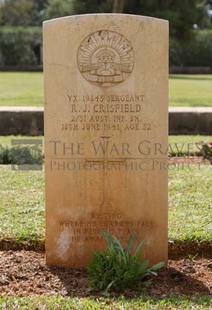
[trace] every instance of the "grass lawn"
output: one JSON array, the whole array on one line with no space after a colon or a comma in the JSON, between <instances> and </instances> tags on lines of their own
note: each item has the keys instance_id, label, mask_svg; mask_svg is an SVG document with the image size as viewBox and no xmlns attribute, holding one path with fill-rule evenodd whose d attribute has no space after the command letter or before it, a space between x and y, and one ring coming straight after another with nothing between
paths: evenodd
<instances>
[{"instance_id":1,"label":"grass lawn","mask_svg":"<svg viewBox=\"0 0 212 310\"><path fill-rule=\"evenodd\" d=\"M43 106L43 73L13 72L0 72L0 106ZM192 107L201 106L203 107L212 106L212 75L170 75L169 86L170 91L169 95L170 101L170 106L185 106Z\"/></svg>"},{"instance_id":2,"label":"grass lawn","mask_svg":"<svg viewBox=\"0 0 212 310\"><path fill-rule=\"evenodd\" d=\"M31 73L25 72L0 72L0 106L43 106L43 74L38 72Z\"/></svg>"},{"instance_id":3,"label":"grass lawn","mask_svg":"<svg viewBox=\"0 0 212 310\"><path fill-rule=\"evenodd\" d=\"M201 107L212 107L212 75L170 75L169 84L169 91L170 89L169 96L170 106L174 106Z\"/></svg>"},{"instance_id":4,"label":"grass lawn","mask_svg":"<svg viewBox=\"0 0 212 310\"><path fill-rule=\"evenodd\" d=\"M191 240L204 241L208 241L212 240L211 214L212 202L212 191L211 187L212 179L212 169L211 165L203 166L192 166L169 171L169 240L180 241ZM4 168L0 167L1 182L0 187L0 222L2 223L0 229L0 238L13 239L17 239L17 242L37 240L44 240L44 176L43 171L11 171L10 167Z\"/></svg>"},{"instance_id":5,"label":"grass lawn","mask_svg":"<svg viewBox=\"0 0 212 310\"><path fill-rule=\"evenodd\" d=\"M189 167L185 166L184 168L180 167L180 171L169 171L169 240L184 241L186 240L207 241L211 242L212 238L211 211L212 207L212 190L211 186L212 182L212 165L202 166L194 165Z\"/></svg>"},{"instance_id":6,"label":"grass lawn","mask_svg":"<svg viewBox=\"0 0 212 310\"><path fill-rule=\"evenodd\" d=\"M91 298L79 298L75 297L65 298L59 296L43 297L45 296L37 297L26 297L22 298L18 297L11 297L3 296L0 300L0 306L3 309L8 309L35 310L39 309L54 310L58 309L67 310L136 310L140 309L147 310L159 310L164 309L168 310L183 309L189 309L208 310L210 305L210 297L197 297L192 300L190 300L185 297L181 297L181 298L173 296L171 297L165 297L161 300L150 298L146 296L142 296L139 298L128 300L123 297L115 298L104 298L100 297L95 299Z\"/></svg>"},{"instance_id":7,"label":"grass lawn","mask_svg":"<svg viewBox=\"0 0 212 310\"><path fill-rule=\"evenodd\" d=\"M211 186L212 180L212 165L185 165L182 169L182 165L169 169L169 240L183 241L188 240L208 241L212 239L212 235L211 218L210 214L212 205L212 190ZM9 166L0 167L1 184L0 182L0 221L2 224L0 227L0 238L7 238L18 239L16 241L44 239L44 175L43 171L11 171ZM211 137L195 136L170 136L169 143L193 143L200 140L206 140ZM11 137L0 137L0 144L9 144Z\"/></svg>"},{"instance_id":8,"label":"grass lawn","mask_svg":"<svg viewBox=\"0 0 212 310\"><path fill-rule=\"evenodd\" d=\"M208 165L200 166L200 169L197 165L190 167L186 166L182 169L174 169L169 171L169 240L183 242L194 240L201 242L207 241L211 242L212 238L211 216L212 200L212 165ZM44 224L45 211L44 210L45 199L44 194L44 171L11 171L9 166L0 166L0 239L14 240L20 244L26 240L29 244L34 241L43 242L45 237ZM83 298L71 296L69 297L63 297L59 295L47 296L32 296L28 297L8 296L5 293L0 296L0 309L19 309L23 310L32 309L48 309L105 310L109 309L118 310L135 310L139 309L158 310L162 309L166 310L191 309L205 310L210 309L211 303L211 296L199 296L191 298L187 296L165 296L161 299L141 294L139 298L128 299L122 296L118 297L89 297ZM193 143L203 140L211 140L211 137L201 136L170 136L168 142L172 144ZM5 137L0 137L0 144L6 145L10 145L11 138L18 138L16 137L9 136Z\"/></svg>"},{"instance_id":9,"label":"grass lawn","mask_svg":"<svg viewBox=\"0 0 212 310\"><path fill-rule=\"evenodd\" d=\"M11 144L11 140L14 139L42 139L44 144L44 137L42 136L14 136L10 135L12 136L0 136L0 145L5 146L9 146L10 148Z\"/></svg>"}]
</instances>

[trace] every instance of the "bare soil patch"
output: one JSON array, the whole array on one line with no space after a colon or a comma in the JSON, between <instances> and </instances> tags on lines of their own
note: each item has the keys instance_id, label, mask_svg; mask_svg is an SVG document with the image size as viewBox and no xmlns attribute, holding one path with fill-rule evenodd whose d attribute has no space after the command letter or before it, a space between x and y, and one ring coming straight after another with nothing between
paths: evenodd
<instances>
[{"instance_id":1,"label":"bare soil patch","mask_svg":"<svg viewBox=\"0 0 212 310\"><path fill-rule=\"evenodd\" d=\"M99 295L92 293L88 290L88 275L86 269L82 268L52 267L45 266L45 254L32 251L0 251L0 294L5 293L8 295L17 295L21 296L36 295L50 295L59 294L63 296L76 296L80 297L93 296ZM199 294L204 295L208 295L212 293L212 260L204 258L193 259L177 258L168 262L168 267L159 271L157 277L153 277L153 284L146 289L145 293L153 297L161 298L171 294L178 295L187 295L191 297ZM141 292L128 290L121 293L129 298L139 296Z\"/></svg>"}]
</instances>

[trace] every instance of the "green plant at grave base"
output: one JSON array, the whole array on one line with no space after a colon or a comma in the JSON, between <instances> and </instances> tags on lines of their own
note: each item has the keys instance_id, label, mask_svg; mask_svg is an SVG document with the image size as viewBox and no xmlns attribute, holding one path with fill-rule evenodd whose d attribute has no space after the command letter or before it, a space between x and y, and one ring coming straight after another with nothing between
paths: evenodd
<instances>
[{"instance_id":1,"label":"green plant at grave base","mask_svg":"<svg viewBox=\"0 0 212 310\"><path fill-rule=\"evenodd\" d=\"M163 267L164 263L161 262L155 265L150 267L148 261L142 261L141 252L141 248L143 244L143 241L138 244L133 254L131 254L133 246L134 241L136 237L135 235L131 235L127 243L126 249L125 247L124 249L120 242L117 238L111 236L109 232L104 232L103 234L107 242L108 246L105 250L101 252L97 251L93 254L91 261L87 265L89 277L89 284L91 289L99 291L120 290L127 288L140 288L144 285L148 285L152 281L146 278L149 275L157 275L156 270Z\"/></svg>"},{"instance_id":2,"label":"green plant at grave base","mask_svg":"<svg viewBox=\"0 0 212 310\"><path fill-rule=\"evenodd\" d=\"M31 153L29 148L27 147L22 147L18 146L9 148L9 147L0 145L0 164L15 164L19 165L30 164L42 164L43 161L42 154L39 152L33 154Z\"/></svg>"}]
</instances>

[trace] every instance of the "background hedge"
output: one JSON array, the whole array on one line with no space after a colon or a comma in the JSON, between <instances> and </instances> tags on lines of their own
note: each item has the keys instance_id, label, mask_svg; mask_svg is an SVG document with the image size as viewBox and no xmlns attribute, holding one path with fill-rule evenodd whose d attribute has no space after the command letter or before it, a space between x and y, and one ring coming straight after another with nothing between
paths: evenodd
<instances>
[{"instance_id":1,"label":"background hedge","mask_svg":"<svg viewBox=\"0 0 212 310\"><path fill-rule=\"evenodd\" d=\"M198 31L194 33L194 37L188 42L180 43L180 44L176 41L170 39L170 65L177 66L212 66L212 30L201 30L203 31Z\"/></svg>"},{"instance_id":2,"label":"background hedge","mask_svg":"<svg viewBox=\"0 0 212 310\"><path fill-rule=\"evenodd\" d=\"M40 53L40 47L42 44L42 31L41 27L9 27L5 26L0 28L0 66L15 66L19 67L34 66L41 64Z\"/></svg>"},{"instance_id":3,"label":"background hedge","mask_svg":"<svg viewBox=\"0 0 212 310\"><path fill-rule=\"evenodd\" d=\"M0 67L28 67L37 66L42 64L41 54L42 38L42 31L41 27L9 27L5 26L0 28ZM178 41L171 39L170 42L170 66L212 66L212 30L196 30L193 37L189 42L179 43Z\"/></svg>"}]
</instances>

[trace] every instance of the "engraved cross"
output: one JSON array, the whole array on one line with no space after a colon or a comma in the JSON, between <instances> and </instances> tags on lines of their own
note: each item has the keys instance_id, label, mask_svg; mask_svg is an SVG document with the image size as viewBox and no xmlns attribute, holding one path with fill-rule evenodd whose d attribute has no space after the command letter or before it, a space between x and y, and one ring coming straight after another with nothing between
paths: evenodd
<instances>
[{"instance_id":1,"label":"engraved cross","mask_svg":"<svg viewBox=\"0 0 212 310\"><path fill-rule=\"evenodd\" d=\"M103 154L103 159L86 159L86 162L89 163L96 163L101 165L102 163L103 167L103 189L102 194L103 192L103 198L101 203L100 204L101 207L109 207L113 204L109 201L109 170L107 166L108 163L121 163L126 162L126 159L112 159L108 158L108 140L112 137L108 136L103 136L99 137L103 140L103 146L105 151Z\"/></svg>"}]
</instances>

